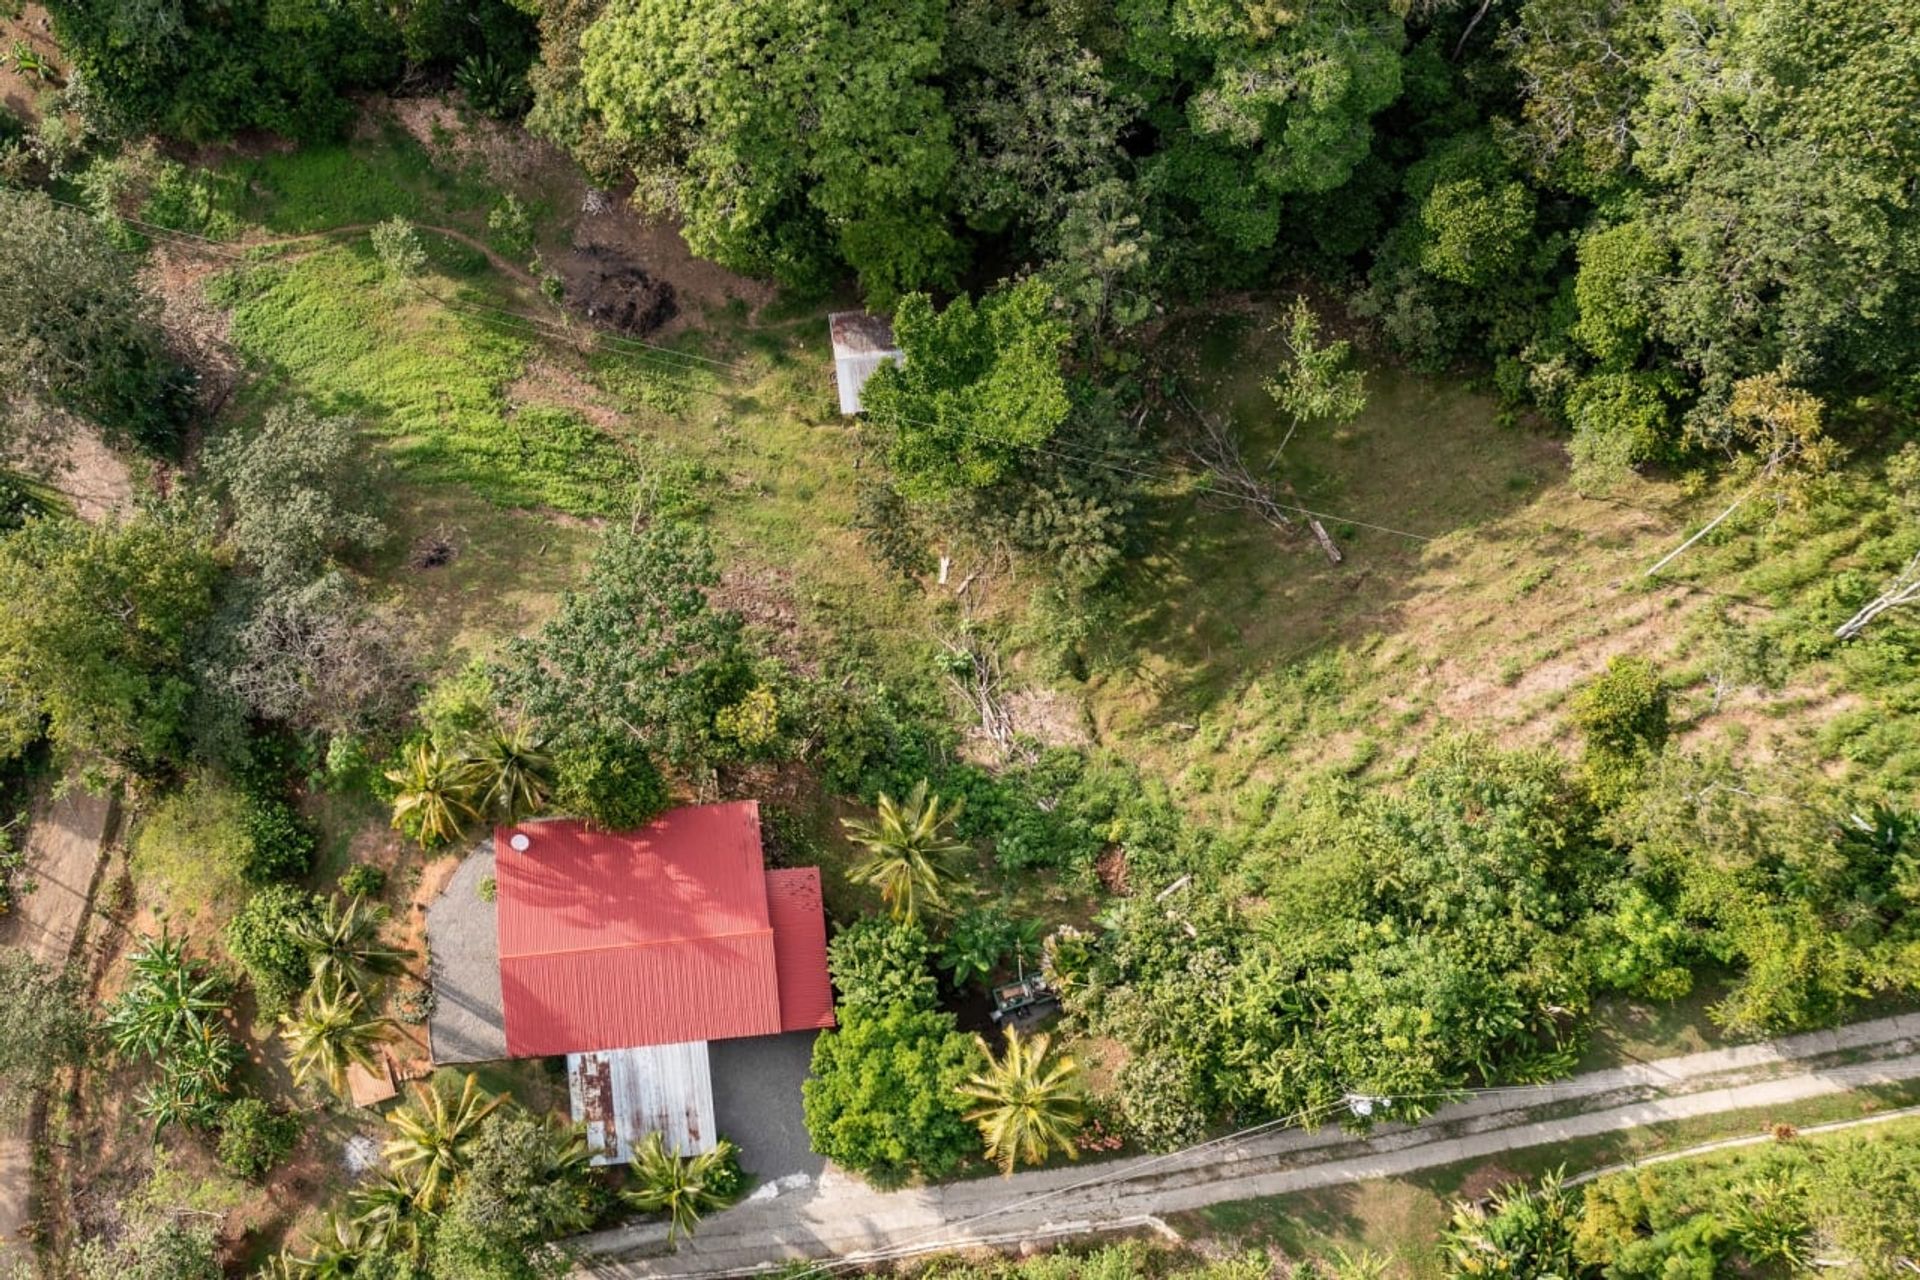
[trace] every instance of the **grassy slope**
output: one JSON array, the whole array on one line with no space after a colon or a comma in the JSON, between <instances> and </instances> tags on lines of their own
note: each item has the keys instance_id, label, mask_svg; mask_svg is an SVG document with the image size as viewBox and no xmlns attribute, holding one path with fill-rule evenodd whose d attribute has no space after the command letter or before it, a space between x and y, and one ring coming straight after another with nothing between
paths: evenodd
<instances>
[{"instance_id":1,"label":"grassy slope","mask_svg":"<svg viewBox=\"0 0 1920 1280\"><path fill-rule=\"evenodd\" d=\"M1836 654L1823 642L1834 610L1823 594L1834 569L1854 562L1891 564L1903 551L1868 477L1854 480L1795 533L1758 503L1654 580L1643 572L1724 502L1718 493L1690 498L1680 481L1635 479L1607 495L1582 495L1569 480L1558 442L1497 425L1494 405L1469 390L1376 367L1367 410L1350 427L1305 430L1288 446L1285 471L1316 508L1432 536L1424 543L1329 521L1348 558L1335 568L1305 538L1284 535L1188 494L1152 509L1153 548L1128 581L1129 662L1086 685L1104 739L1176 784L1197 816L1258 825L1291 779L1316 770L1387 779L1403 774L1433 734L1474 728L1510 744L1552 742L1576 750L1560 726L1566 694L1619 653L1653 656L1679 687L1675 715L1690 746L1724 745L1760 759L1788 750L1857 763L1859 776L1897 791L1920 775L1920 737L1885 714L1915 705L1920 679L1868 645ZM1281 431L1259 382L1280 359L1273 334L1225 319L1192 334L1201 403L1239 423L1254 459L1271 454ZM1765 640L1774 689L1752 678L1753 657L1729 653L1722 618Z\"/></svg>"},{"instance_id":2,"label":"grassy slope","mask_svg":"<svg viewBox=\"0 0 1920 1280\"><path fill-rule=\"evenodd\" d=\"M1763 752L1804 745L1892 785L1920 771L1911 728L1884 713L1920 703L1920 677L1878 649L1838 657L1803 641L1826 625L1820 586L1834 560L1882 563L1899 551L1882 518L1828 517L1786 554L1766 550L1755 520L1734 521L1655 584L1639 573L1717 505L1672 481L1640 482L1601 498L1571 488L1558 443L1500 426L1488 401L1455 386L1377 368L1368 411L1347 428L1305 432L1287 447L1287 474L1312 505L1434 537L1426 543L1332 521L1349 559L1334 569L1307 543L1210 504L1188 478L1170 477L1143 501L1147 550L1123 580L1126 626L1109 641L1125 657L1067 693L1085 700L1100 740L1173 783L1196 817L1258 826L1302 773L1325 769L1390 781L1435 733L1475 726L1510 742L1560 741L1557 716L1566 691L1621 651L1661 656L1680 682L1687 739ZM577 572L598 516L620 514L633 484L653 505L701 514L726 546L727 595L786 652L803 658L827 645L873 657L890 678L925 676L941 604L880 574L850 529L858 450L832 409L822 307L757 320L720 308L674 344L730 364L725 370L615 342L589 353L414 296L383 293L363 240L343 236L332 247L281 249L230 285L235 339L276 391L287 387L358 415L398 465L391 517L400 536L375 573L424 620L446 663L533 626ZM401 213L483 237L493 193L481 179L390 135L339 148L243 162L240 210L253 238L349 226ZM1256 317L1173 330L1165 343L1205 406L1234 417L1259 459L1279 442L1260 382L1279 354ZM1601 1029L1595 1061L1698 1047L1712 1039L1695 1009L1621 1006ZM537 311L542 302L469 251L433 239L432 290L467 303ZM1727 613L1782 639L1771 692L1737 679L1714 707L1709 678L1724 671L1715 620ZM406 547L427 533L448 532L460 552L450 567L423 572L406 567ZM995 606L1017 612L1022 583L1002 584Z\"/></svg>"},{"instance_id":3,"label":"grassy slope","mask_svg":"<svg viewBox=\"0 0 1920 1280\"><path fill-rule=\"evenodd\" d=\"M1434 1250L1454 1200L1487 1195L1504 1183L1529 1180L1555 1169L1576 1173L1723 1139L1767 1133L1780 1123L1804 1127L1856 1118L1912 1105L1920 1098L1920 1086L1909 1085L1840 1094L1761 1112L1742 1112L1604 1135L1557 1146L1510 1153L1497 1165L1478 1163L1443 1167L1405 1178L1392 1178L1298 1194L1227 1203L1178 1217L1172 1224L1185 1235L1237 1249L1263 1247L1294 1258L1326 1256L1336 1249L1391 1254L1394 1274L1419 1280L1444 1274ZM1881 1132L1907 1141L1920 1140L1920 1120L1899 1119L1883 1128L1808 1136L1814 1142ZM1700 1158L1729 1164L1743 1158L1737 1149Z\"/></svg>"}]
</instances>

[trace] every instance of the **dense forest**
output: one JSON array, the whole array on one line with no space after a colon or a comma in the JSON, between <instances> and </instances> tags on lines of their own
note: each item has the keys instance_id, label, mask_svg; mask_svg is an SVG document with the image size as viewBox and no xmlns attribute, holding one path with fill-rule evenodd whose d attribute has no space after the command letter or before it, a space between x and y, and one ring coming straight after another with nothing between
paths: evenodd
<instances>
[{"instance_id":1,"label":"dense forest","mask_svg":"<svg viewBox=\"0 0 1920 1280\"><path fill-rule=\"evenodd\" d=\"M760 797L774 859L825 868L839 1026L818 1039L801 1106L814 1151L884 1187L1129 1149L1168 1152L1247 1125L1419 1121L1465 1090L1554 1080L1590 1061L1610 1009L1697 1007L1705 1034L1742 1040L1830 1025L1920 994L1920 430L1920 15L1893 0L763 0L233 0L49 0L16 13L9 74L38 96L0 122L0 803L9 815L68 786L116 792L133 818L92 968L5 957L0 1082L9 1109L84 1130L118 1080L135 1127L256 1186L300 1151L381 1133L387 1165L228 1239L148 1186L117 1217L75 1199L47 1228L73 1274L198 1278L259 1263L291 1274L518 1280L572 1266L548 1241L643 1212L686 1231L745 1189L735 1154L685 1162L656 1148L617 1184L587 1168L583 1138L541 1115L548 1081L442 1072L366 1132L345 1105L348 1075L426 1021L434 995L416 962L431 868L497 823L561 813L623 831L687 801ZM1382 543L1439 544L1391 503L1340 516L1339 458L1393 378L1475 395L1495 460L1467 500L1518 505L1545 455L1557 497L1647 514L1683 589L1635 564L1577 608L1686 616L1686 641L1658 654L1622 639L1528 709L1531 736L1362 687L1396 622L1285 652L1206 651L1233 678L1182 701L1149 672L1149 620L1196 597L1175 564L1222 511L1242 556L1304 583L1326 549L1341 585L1260 612L1394 592ZM1556 1181L1461 1211L1418 1274L1669 1275L1816 1267L1808 1240L1848 1239L1859 1274L1890 1274L1913 1241L1854 1212L1876 1154L1774 1156L1753 1185L1793 1184L1788 1248L1694 1224L1748 1192L1602 1180L1580 1200ZM674 331L596 329L559 267L577 222L619 200L739 287ZM1598 579L1608 534L1552 541L1545 516L1507 551L1521 575L1449 607L1494 632L1548 580ZM899 349L843 424L817 387L823 313L857 303L890 317ZM565 157L534 180L452 163L381 114L400 102L456 102L468 135ZM1006 710L1008 686L1085 699L1146 687L1165 713L1154 732L1037 733ZM1034 968L1061 1000L1052 1038L974 1037L960 1015L998 978ZM1261 430L1201 372L1222 316L1258 335ZM121 460L131 496L102 514L61 489L81 440ZM1762 743L1700 730L1742 689L1809 727ZM1440 491L1451 423L1412 413L1391 424ZM1517 636L1475 685L1486 700L1562 652ZM529 521L448 590L420 586L508 518ZM1058 1275L1148 1274L1163 1265L1124 1250L1056 1263ZM1920 1178L1903 1146L1875 1196L1912 1204ZM11 838L0 842L0 909L28 892ZM1461 521L1432 568L1496 525L1492 509ZM1345 1255L1295 1273L1375 1274ZM1375 683L1440 668L1437 649ZM792 451L777 469L739 437Z\"/></svg>"}]
</instances>

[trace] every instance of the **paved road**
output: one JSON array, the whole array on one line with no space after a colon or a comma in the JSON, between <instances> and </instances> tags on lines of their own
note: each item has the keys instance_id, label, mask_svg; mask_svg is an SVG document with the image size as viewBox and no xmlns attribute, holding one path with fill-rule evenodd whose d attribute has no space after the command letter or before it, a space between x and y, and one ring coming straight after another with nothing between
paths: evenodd
<instances>
[{"instance_id":1,"label":"paved road","mask_svg":"<svg viewBox=\"0 0 1920 1280\"><path fill-rule=\"evenodd\" d=\"M1775 1106L1920 1078L1920 1015L1904 1015L1776 1041L1693 1054L1573 1077L1553 1084L1480 1094L1443 1109L1417 1128L1385 1124L1364 1140L1333 1130L1282 1129L1174 1157L1150 1157L887 1193L831 1169L817 1182L767 1200L742 1204L709 1220L671 1256L662 1256L664 1231L650 1224L581 1238L582 1273L602 1278L735 1276L795 1258L884 1258L965 1245L1052 1237L1150 1221L1156 1216L1213 1204L1392 1176L1523 1149L1694 1117Z\"/></svg>"},{"instance_id":2,"label":"paved road","mask_svg":"<svg viewBox=\"0 0 1920 1280\"><path fill-rule=\"evenodd\" d=\"M36 803L29 830L23 878L37 886L18 903L14 912L0 920L0 945L25 948L41 963L56 967L66 965L82 932L111 817L112 803L75 785L58 800ZM23 1121L0 1127L0 1265L24 1249L16 1241L30 1218L30 1146Z\"/></svg>"}]
</instances>

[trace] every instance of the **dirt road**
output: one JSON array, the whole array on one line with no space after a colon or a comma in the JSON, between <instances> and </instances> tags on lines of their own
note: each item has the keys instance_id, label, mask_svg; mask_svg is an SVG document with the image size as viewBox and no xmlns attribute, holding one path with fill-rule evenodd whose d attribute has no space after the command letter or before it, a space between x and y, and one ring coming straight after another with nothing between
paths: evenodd
<instances>
[{"instance_id":1,"label":"dirt road","mask_svg":"<svg viewBox=\"0 0 1920 1280\"><path fill-rule=\"evenodd\" d=\"M664 1229L648 1225L581 1238L582 1274L604 1277L735 1276L791 1259L856 1258L875 1260L965 1245L1051 1238L1150 1222L1157 1216L1210 1205L1389 1176L1686 1118L1769 1107L1920 1078L1920 1015L1902 1015L1823 1032L1590 1073L1547 1085L1484 1092L1444 1108L1417 1128L1385 1124L1363 1139L1334 1130L1281 1129L1171 1157L1151 1157L888 1193L831 1170L817 1183L742 1204L703 1223L698 1234L664 1257Z\"/></svg>"},{"instance_id":2,"label":"dirt road","mask_svg":"<svg viewBox=\"0 0 1920 1280\"><path fill-rule=\"evenodd\" d=\"M37 886L23 897L12 914L0 919L0 946L24 948L42 963L56 968L66 965L81 937L112 816L112 801L75 786L57 800L43 800L35 806L28 837L23 879ZM0 1263L5 1263L20 1249L19 1234L30 1219L30 1142L24 1121L0 1127Z\"/></svg>"}]
</instances>

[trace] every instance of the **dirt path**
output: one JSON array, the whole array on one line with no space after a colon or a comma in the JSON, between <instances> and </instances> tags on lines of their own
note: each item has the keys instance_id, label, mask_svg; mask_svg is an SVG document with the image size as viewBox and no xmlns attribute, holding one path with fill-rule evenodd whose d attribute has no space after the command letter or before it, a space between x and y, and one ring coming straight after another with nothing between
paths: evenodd
<instances>
[{"instance_id":1,"label":"dirt path","mask_svg":"<svg viewBox=\"0 0 1920 1280\"><path fill-rule=\"evenodd\" d=\"M1157 1216L1211 1205L1389 1176L1687 1118L1777 1106L1920 1078L1920 1015L1902 1015L1823 1032L1591 1073L1548 1085L1488 1091L1443 1109L1417 1128L1386 1124L1364 1139L1331 1130L1280 1129L1191 1152L886 1193L832 1170L818 1183L738 1206L708 1221L672 1255L663 1257L664 1230L651 1224L582 1238L583 1274L605 1277L701 1277L743 1274L796 1258L882 1259L979 1244L1044 1239L1153 1222Z\"/></svg>"},{"instance_id":2,"label":"dirt path","mask_svg":"<svg viewBox=\"0 0 1920 1280\"><path fill-rule=\"evenodd\" d=\"M23 879L37 886L22 898L13 914L0 919L0 945L25 949L43 964L59 968L69 961L81 936L112 818L113 802L75 785L57 799L36 803L28 837ZM9 1125L0 1135L0 1265L25 1248L18 1239L30 1219L30 1135L27 1123Z\"/></svg>"}]
</instances>

